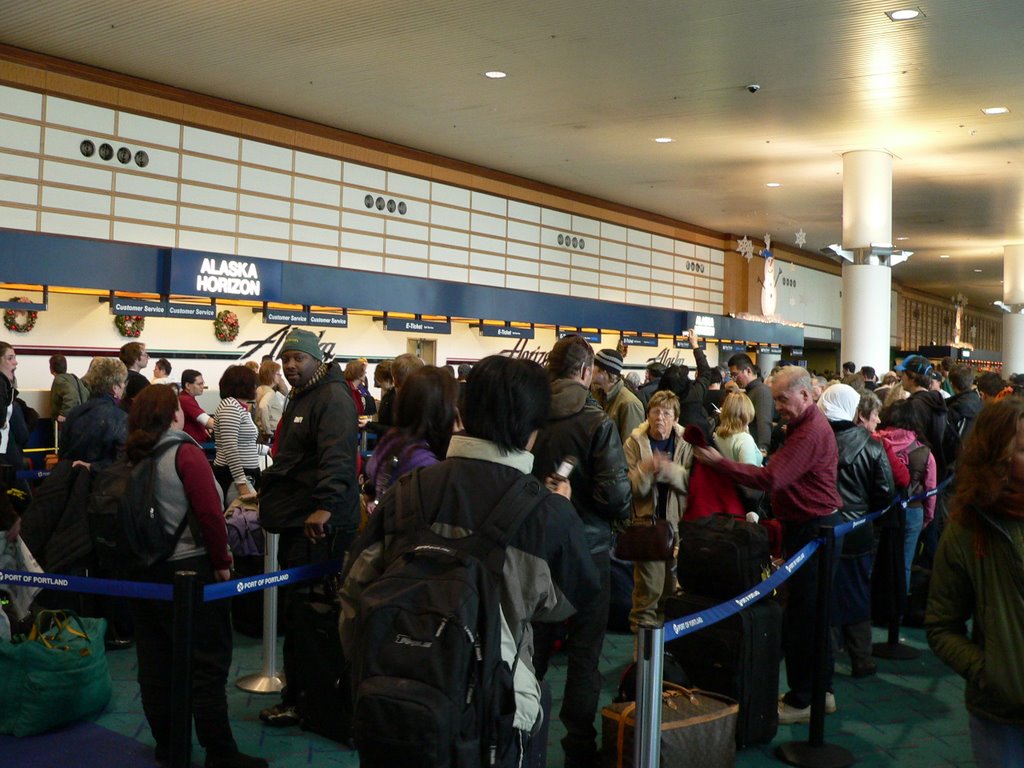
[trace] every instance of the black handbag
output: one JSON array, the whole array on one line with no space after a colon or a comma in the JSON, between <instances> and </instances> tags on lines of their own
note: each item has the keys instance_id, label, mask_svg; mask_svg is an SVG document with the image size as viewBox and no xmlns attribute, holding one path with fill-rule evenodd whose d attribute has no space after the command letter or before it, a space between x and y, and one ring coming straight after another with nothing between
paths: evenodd
<instances>
[{"instance_id":1,"label":"black handbag","mask_svg":"<svg viewBox=\"0 0 1024 768\"><path fill-rule=\"evenodd\" d=\"M674 556L674 535L668 520L653 518L634 519L623 531L618 534L614 551L615 556L621 560L638 561L665 561L672 560Z\"/></svg>"}]
</instances>

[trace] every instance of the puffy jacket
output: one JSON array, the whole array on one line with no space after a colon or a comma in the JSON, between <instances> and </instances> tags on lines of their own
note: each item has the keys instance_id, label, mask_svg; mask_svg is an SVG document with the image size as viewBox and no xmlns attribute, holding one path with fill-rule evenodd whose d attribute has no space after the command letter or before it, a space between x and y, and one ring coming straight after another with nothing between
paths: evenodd
<instances>
[{"instance_id":1,"label":"puffy jacket","mask_svg":"<svg viewBox=\"0 0 1024 768\"><path fill-rule=\"evenodd\" d=\"M986 510L978 513L987 531L987 554L981 558L975 554L974 531L954 519L947 525L935 557L924 625L930 645L936 655L966 680L965 703L970 712L997 722L1024 724L1024 610L1024 520ZM972 619L972 628L969 636L966 623Z\"/></svg>"},{"instance_id":2,"label":"puffy jacket","mask_svg":"<svg viewBox=\"0 0 1024 768\"><path fill-rule=\"evenodd\" d=\"M345 531L355 531L359 522L358 491L356 476L357 420L354 404L342 372L336 363L326 363L321 366L306 387L293 388L279 424L276 452L273 465L262 473L260 488L260 522L270 532L280 532L288 528L301 528L310 514L319 509L331 512L330 527Z\"/></svg>"},{"instance_id":3,"label":"puffy jacket","mask_svg":"<svg viewBox=\"0 0 1024 768\"><path fill-rule=\"evenodd\" d=\"M872 439L866 429L846 421L830 422L836 437L839 459L837 477L837 488L844 503L840 511L845 522L859 519L867 513L886 508L892 503L895 493L892 470L883 445ZM874 541L872 523L866 523L844 536L842 547L843 556L856 557L871 551Z\"/></svg>"},{"instance_id":4,"label":"puffy jacket","mask_svg":"<svg viewBox=\"0 0 1024 768\"><path fill-rule=\"evenodd\" d=\"M533 473L538 478L546 478L566 456L575 456L579 462L569 478L572 488L572 502L584 525L591 553L608 551L611 544L611 523L627 519L630 513L631 492L623 449L616 424L589 396L589 390L578 382L566 378L552 381L552 402L549 420L539 433L532 451L535 457Z\"/></svg>"},{"instance_id":5,"label":"puffy jacket","mask_svg":"<svg viewBox=\"0 0 1024 768\"><path fill-rule=\"evenodd\" d=\"M22 517L21 535L26 545L45 570L55 573L69 573L78 572L92 564L93 545L88 523L87 508L93 475L83 466L73 467L71 460L61 460L35 492L32 502Z\"/></svg>"}]
</instances>

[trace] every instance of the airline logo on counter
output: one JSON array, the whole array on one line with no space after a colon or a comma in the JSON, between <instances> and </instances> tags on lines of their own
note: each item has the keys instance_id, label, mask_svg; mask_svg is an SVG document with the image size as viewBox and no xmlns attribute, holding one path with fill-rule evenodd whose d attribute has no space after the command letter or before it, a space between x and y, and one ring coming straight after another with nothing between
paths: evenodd
<instances>
[{"instance_id":1,"label":"airline logo on counter","mask_svg":"<svg viewBox=\"0 0 1024 768\"><path fill-rule=\"evenodd\" d=\"M513 348L500 351L499 355L515 359L530 360L539 364L544 365L549 355L549 351L538 347L536 350L531 351L527 349L527 339L524 338L517 341Z\"/></svg>"},{"instance_id":2,"label":"airline logo on counter","mask_svg":"<svg viewBox=\"0 0 1024 768\"><path fill-rule=\"evenodd\" d=\"M263 339L247 340L238 344L238 349L245 350L237 359L247 359L259 353L263 355L269 355L274 359L278 358L282 344L293 326L285 325L280 329L273 332ZM334 342L325 342L323 338L323 331L320 332L319 345L326 357L333 356L336 345Z\"/></svg>"}]
</instances>

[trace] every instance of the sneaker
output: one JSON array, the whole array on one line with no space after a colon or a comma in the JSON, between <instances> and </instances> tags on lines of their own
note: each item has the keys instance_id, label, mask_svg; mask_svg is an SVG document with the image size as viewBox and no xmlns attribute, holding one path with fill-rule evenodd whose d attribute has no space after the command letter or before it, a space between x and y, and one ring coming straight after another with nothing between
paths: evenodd
<instances>
[{"instance_id":1,"label":"sneaker","mask_svg":"<svg viewBox=\"0 0 1024 768\"><path fill-rule=\"evenodd\" d=\"M281 703L272 707L266 708L260 711L259 716L260 720L269 726L278 727L287 727L299 724L300 719L294 707Z\"/></svg>"},{"instance_id":2,"label":"sneaker","mask_svg":"<svg viewBox=\"0 0 1024 768\"><path fill-rule=\"evenodd\" d=\"M806 723L810 721L811 713L811 705L804 708L798 708L787 703L783 698L779 698L778 709L779 723L783 724ZM832 714L837 711L837 707L835 697L833 693L827 691L825 695L825 714Z\"/></svg>"},{"instance_id":3,"label":"sneaker","mask_svg":"<svg viewBox=\"0 0 1024 768\"><path fill-rule=\"evenodd\" d=\"M783 700L778 701L778 719L780 725L804 723L809 723L811 716L811 707L798 708L787 703Z\"/></svg>"}]
</instances>

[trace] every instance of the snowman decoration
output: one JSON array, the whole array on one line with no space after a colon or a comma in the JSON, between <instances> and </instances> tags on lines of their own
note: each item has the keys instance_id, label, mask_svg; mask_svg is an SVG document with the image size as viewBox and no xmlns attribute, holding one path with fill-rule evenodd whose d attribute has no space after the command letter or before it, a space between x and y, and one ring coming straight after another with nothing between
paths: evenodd
<instances>
[{"instance_id":1,"label":"snowman decoration","mask_svg":"<svg viewBox=\"0 0 1024 768\"><path fill-rule=\"evenodd\" d=\"M761 307L762 315L766 317L773 317L776 313L778 295L777 284L782 272L781 267L776 268L776 263L771 250L771 234L765 234L765 247L761 254L765 257L764 278L760 281L762 285L761 296Z\"/></svg>"}]
</instances>

